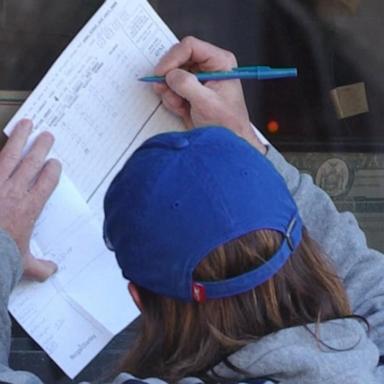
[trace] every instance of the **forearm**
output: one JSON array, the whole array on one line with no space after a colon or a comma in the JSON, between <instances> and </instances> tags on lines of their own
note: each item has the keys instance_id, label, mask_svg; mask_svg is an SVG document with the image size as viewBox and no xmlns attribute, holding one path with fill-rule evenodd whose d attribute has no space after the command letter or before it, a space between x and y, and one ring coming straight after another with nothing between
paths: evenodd
<instances>
[{"instance_id":1,"label":"forearm","mask_svg":"<svg viewBox=\"0 0 384 384\"><path fill-rule=\"evenodd\" d=\"M354 216L350 213L339 213L329 196L322 190L314 185L312 178L308 175L300 174L298 170L288 163L284 159L272 146L268 151L267 156L284 178L297 203L304 222L312 238L316 240L330 257L345 285L354 313L366 317L372 328L371 337L378 346L384 355L384 257L381 253L368 248L364 234L360 229Z\"/></svg>"}]
</instances>

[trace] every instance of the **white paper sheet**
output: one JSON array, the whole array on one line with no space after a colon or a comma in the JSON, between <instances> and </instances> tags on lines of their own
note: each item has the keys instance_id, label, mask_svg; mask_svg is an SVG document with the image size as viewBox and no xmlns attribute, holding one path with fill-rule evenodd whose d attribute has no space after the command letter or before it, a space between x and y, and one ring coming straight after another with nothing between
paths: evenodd
<instances>
[{"instance_id":1,"label":"white paper sheet","mask_svg":"<svg viewBox=\"0 0 384 384\"><path fill-rule=\"evenodd\" d=\"M55 261L60 270L44 284L22 281L12 294L9 307L16 319L64 371L71 378L75 377L108 342L117 333L136 317L138 313L127 292L127 283L122 277L113 255L105 248L102 238L102 200L109 183L136 147L153 134L168 130L182 129L181 123L162 108L159 100L148 86L137 81L137 77L153 73L153 67L159 59L177 40L145 0L107 0L64 52L5 129L9 134L17 121L25 117L33 119L35 126L29 145L39 133L45 130L51 131L57 140L51 154L63 163L63 175L60 183L37 223L33 236L34 252Z\"/></svg>"}]
</instances>

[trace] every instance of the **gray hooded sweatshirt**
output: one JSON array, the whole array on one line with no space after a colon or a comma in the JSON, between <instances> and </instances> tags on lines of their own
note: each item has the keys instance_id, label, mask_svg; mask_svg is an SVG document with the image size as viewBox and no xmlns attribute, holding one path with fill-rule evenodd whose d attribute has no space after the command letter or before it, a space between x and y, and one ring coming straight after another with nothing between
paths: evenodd
<instances>
[{"instance_id":1,"label":"gray hooded sweatshirt","mask_svg":"<svg viewBox=\"0 0 384 384\"><path fill-rule=\"evenodd\" d=\"M252 377L267 377L276 382L287 384L325 383L330 384L384 384L384 366L379 366L379 358L384 355L384 255L367 247L366 240L353 215L349 213L339 213L326 193L314 185L311 176L299 173L297 169L287 163L284 159L274 148L270 146L267 157L284 178L298 206L304 222L310 234L322 247L329 256L344 282L354 313L366 318L372 327L369 333L365 324L355 319L340 319L322 323L318 330L322 343L318 342L305 327L291 327L266 336L244 347L229 357L230 363L247 372ZM4 231L0 232L0 382L15 384L42 384L41 380L31 373L12 370L8 365L8 357L10 345L10 321L7 309L7 304L11 290L20 279L22 270L19 252L14 242ZM239 383L245 378L221 363L215 369L215 373ZM122 373L112 383L121 384L135 378L127 373ZM197 378L184 378L180 384L200 383ZM164 383L154 378L142 381L149 383ZM315 325L309 324L309 329L315 333Z\"/></svg>"}]
</instances>

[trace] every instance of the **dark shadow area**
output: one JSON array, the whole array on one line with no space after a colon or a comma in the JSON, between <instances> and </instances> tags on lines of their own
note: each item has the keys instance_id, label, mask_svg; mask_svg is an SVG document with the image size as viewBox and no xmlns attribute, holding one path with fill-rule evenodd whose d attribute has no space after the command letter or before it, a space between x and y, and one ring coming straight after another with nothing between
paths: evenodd
<instances>
[{"instance_id":1,"label":"dark shadow area","mask_svg":"<svg viewBox=\"0 0 384 384\"><path fill-rule=\"evenodd\" d=\"M283 150L307 151L312 150L319 151L333 149L348 151L382 151L384 143L384 113L381 105L384 94L384 76L382 71L384 62L384 3L379 0L357 1L259 0L228 0L214 1L192 0L157 0L157 10L178 36L193 35L212 42L236 53L240 65L268 65L277 67L294 66L298 68L299 77L295 80L253 81L244 82L250 112L253 122ZM268 130L270 122L277 122L279 130L272 135ZM330 96L331 91L335 90L336 100ZM336 111L344 115L349 117L338 118ZM337 87L350 86L344 90Z\"/></svg>"}]
</instances>

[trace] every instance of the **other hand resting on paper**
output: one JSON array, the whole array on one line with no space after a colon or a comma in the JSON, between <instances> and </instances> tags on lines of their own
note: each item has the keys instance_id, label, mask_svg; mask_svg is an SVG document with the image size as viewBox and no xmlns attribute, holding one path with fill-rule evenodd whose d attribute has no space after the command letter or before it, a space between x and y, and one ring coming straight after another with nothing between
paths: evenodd
<instances>
[{"instance_id":1,"label":"other hand resting on paper","mask_svg":"<svg viewBox=\"0 0 384 384\"><path fill-rule=\"evenodd\" d=\"M240 80L210 81L202 84L189 72L200 71L227 71L237 67L237 61L234 55L230 52L217 47L193 37L186 37L179 43L172 47L170 51L163 57L155 69L155 74L161 76L166 75L166 84L155 84L154 89L161 97L165 107L173 113L181 117L188 128L211 125L223 126L231 129L254 145L260 152L265 153L267 149L257 138L251 126Z\"/></svg>"},{"instance_id":2,"label":"other hand resting on paper","mask_svg":"<svg viewBox=\"0 0 384 384\"><path fill-rule=\"evenodd\" d=\"M33 280L44 281L57 270L56 264L50 261L37 259L30 253L30 241L33 228L35 223L45 204L55 188L58 182L61 170L61 164L56 160L45 160L53 144L53 136L49 133L45 132L38 136L31 148L24 157L22 153L32 129L32 123L28 120L23 120L17 124L8 141L0 153L0 227L9 233L16 243L23 258L24 276Z\"/></svg>"}]
</instances>

